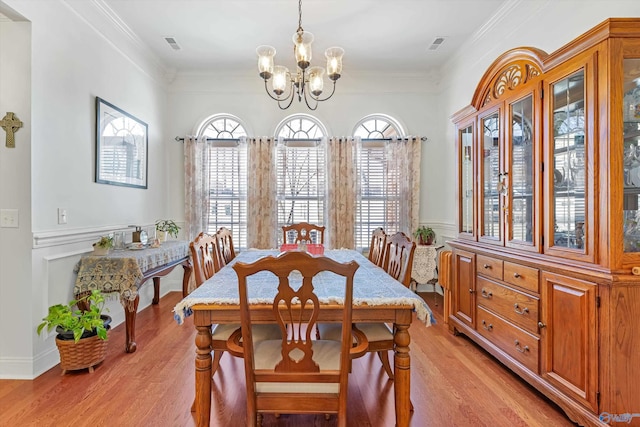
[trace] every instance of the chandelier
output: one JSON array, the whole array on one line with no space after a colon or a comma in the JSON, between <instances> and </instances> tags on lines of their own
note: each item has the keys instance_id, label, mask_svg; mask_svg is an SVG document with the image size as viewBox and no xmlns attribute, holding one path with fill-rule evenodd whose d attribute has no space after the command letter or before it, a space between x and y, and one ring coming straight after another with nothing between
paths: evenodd
<instances>
[{"instance_id":1,"label":"chandelier","mask_svg":"<svg viewBox=\"0 0 640 427\"><path fill-rule=\"evenodd\" d=\"M280 109L285 110L291 106L294 98L297 97L300 103L303 99L309 109L315 110L320 102L325 101L332 97L335 92L336 81L340 78L342 70L342 58L345 51L339 47L333 47L326 50L325 54L327 61L326 71L329 78L333 83L332 91L327 97L321 98L323 90L325 69L319 66L311 66L312 52L311 47L314 37L311 33L304 31L302 27L302 0L299 0L299 18L298 27L293 36L294 48L294 54L297 66L294 76L285 66L274 66L275 47L265 45L257 47L259 76L264 80L266 93L273 99L277 101Z\"/></svg>"}]
</instances>

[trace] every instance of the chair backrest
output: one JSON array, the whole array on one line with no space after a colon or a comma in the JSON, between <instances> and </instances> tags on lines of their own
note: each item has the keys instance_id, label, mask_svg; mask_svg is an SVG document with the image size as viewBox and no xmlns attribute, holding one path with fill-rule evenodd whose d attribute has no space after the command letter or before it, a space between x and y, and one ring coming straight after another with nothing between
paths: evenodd
<instances>
[{"instance_id":1,"label":"chair backrest","mask_svg":"<svg viewBox=\"0 0 640 427\"><path fill-rule=\"evenodd\" d=\"M324 244L324 235L325 227L305 222L297 223L282 227L283 233L283 243L288 244L296 244L304 240L313 244Z\"/></svg>"},{"instance_id":2,"label":"chair backrest","mask_svg":"<svg viewBox=\"0 0 640 427\"><path fill-rule=\"evenodd\" d=\"M204 281L213 276L216 271L214 263L216 242L214 236L201 232L190 244L190 249L196 286L200 286Z\"/></svg>"},{"instance_id":3,"label":"chair backrest","mask_svg":"<svg viewBox=\"0 0 640 427\"><path fill-rule=\"evenodd\" d=\"M368 259L377 266L382 267L383 263L386 246L386 240L387 236L383 228L379 227L373 231L369 250Z\"/></svg>"},{"instance_id":4,"label":"chair backrest","mask_svg":"<svg viewBox=\"0 0 640 427\"><path fill-rule=\"evenodd\" d=\"M232 238L231 230L225 227L221 227L215 234L216 246L216 250L217 250L215 259L216 267L216 271L218 271L229 263L236 256Z\"/></svg>"},{"instance_id":5,"label":"chair backrest","mask_svg":"<svg viewBox=\"0 0 640 427\"><path fill-rule=\"evenodd\" d=\"M284 413L337 413L344 421L338 425L346 425L346 403L348 375L354 336L351 327L343 328L341 342L325 340L314 340L316 322L321 308L311 280L320 273L327 275L335 274L344 278L344 304L342 310L342 325L352 325L352 305L353 277L359 266L355 261L340 263L329 258L312 256L302 252L293 251L281 254L277 257L269 256L250 264L236 262L233 267L238 276L240 307L242 347L246 376L248 420L250 425L256 411ZM273 311L282 332L282 340L267 340L254 342L252 335L252 313L249 307L247 288L251 286L253 280L271 280L279 286L272 305ZM259 400L256 396L257 391L262 396Z\"/></svg>"},{"instance_id":6,"label":"chair backrest","mask_svg":"<svg viewBox=\"0 0 640 427\"><path fill-rule=\"evenodd\" d=\"M416 244L407 236L403 232L399 232L391 236L387 236L385 255L385 259L383 267L387 273L407 287L410 287L411 277L411 272Z\"/></svg>"}]
</instances>

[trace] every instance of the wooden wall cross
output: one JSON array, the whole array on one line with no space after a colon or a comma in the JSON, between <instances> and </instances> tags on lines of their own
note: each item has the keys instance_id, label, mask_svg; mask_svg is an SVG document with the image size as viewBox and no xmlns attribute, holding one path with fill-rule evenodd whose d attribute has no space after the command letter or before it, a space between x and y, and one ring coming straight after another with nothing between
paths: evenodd
<instances>
[{"instance_id":1,"label":"wooden wall cross","mask_svg":"<svg viewBox=\"0 0 640 427\"><path fill-rule=\"evenodd\" d=\"M11 148L15 148L15 132L24 125L20 120L19 121L13 112L7 112L4 118L0 121L0 125L6 132L6 147Z\"/></svg>"}]
</instances>

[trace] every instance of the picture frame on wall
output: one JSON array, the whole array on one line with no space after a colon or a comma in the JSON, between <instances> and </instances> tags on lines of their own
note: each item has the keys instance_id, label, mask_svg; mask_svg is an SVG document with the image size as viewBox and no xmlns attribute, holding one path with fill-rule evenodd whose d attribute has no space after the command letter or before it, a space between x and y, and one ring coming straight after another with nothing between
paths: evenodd
<instances>
[{"instance_id":1,"label":"picture frame on wall","mask_svg":"<svg viewBox=\"0 0 640 427\"><path fill-rule=\"evenodd\" d=\"M96 183L124 186L147 189L148 167L148 125L130 114L99 97L96 97L96 150L95 179Z\"/></svg>"}]
</instances>

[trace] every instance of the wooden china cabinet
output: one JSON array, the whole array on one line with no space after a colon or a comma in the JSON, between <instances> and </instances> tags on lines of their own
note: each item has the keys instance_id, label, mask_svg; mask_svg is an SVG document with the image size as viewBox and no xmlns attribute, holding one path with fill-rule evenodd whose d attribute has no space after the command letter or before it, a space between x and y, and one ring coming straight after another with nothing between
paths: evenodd
<instances>
[{"instance_id":1,"label":"wooden china cabinet","mask_svg":"<svg viewBox=\"0 0 640 427\"><path fill-rule=\"evenodd\" d=\"M453 242L453 271L452 308L449 320L452 332L465 334L556 403L579 425L627 424L640 426L640 19L609 19L550 55L535 48L518 48L502 54L487 70L476 89L471 105L454 115L458 172L458 236Z\"/></svg>"}]
</instances>

